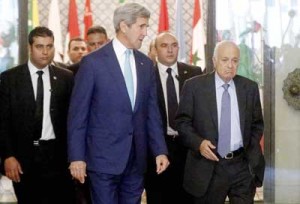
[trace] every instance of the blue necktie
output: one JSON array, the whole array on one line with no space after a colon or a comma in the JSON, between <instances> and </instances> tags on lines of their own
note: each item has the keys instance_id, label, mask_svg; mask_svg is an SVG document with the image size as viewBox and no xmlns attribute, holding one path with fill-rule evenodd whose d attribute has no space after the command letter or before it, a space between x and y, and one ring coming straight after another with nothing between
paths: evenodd
<instances>
[{"instance_id":1,"label":"blue necktie","mask_svg":"<svg viewBox=\"0 0 300 204\"><path fill-rule=\"evenodd\" d=\"M226 156L230 151L231 137L231 111L230 96L228 92L229 84L225 84L221 86L224 88L224 91L222 95L221 108L220 128L219 131L218 148L218 152L222 158Z\"/></svg>"},{"instance_id":2,"label":"blue necktie","mask_svg":"<svg viewBox=\"0 0 300 204\"><path fill-rule=\"evenodd\" d=\"M124 76L127 89L128 93L131 102L132 110L134 107L134 89L132 73L130 62L131 49L127 49L125 52L125 56L124 71Z\"/></svg>"}]
</instances>

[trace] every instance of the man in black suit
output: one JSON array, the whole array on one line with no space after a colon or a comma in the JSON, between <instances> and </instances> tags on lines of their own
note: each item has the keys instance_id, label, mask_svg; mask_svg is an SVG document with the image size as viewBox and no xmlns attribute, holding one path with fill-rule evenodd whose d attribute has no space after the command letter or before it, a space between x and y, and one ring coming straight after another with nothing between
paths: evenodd
<instances>
[{"instance_id":1,"label":"man in black suit","mask_svg":"<svg viewBox=\"0 0 300 204\"><path fill-rule=\"evenodd\" d=\"M97 25L89 28L87 32L87 36L86 40L88 52L91 52L96 50L97 49L98 49L104 45L108 42L109 42L109 38L108 38L106 30L104 27Z\"/></svg>"},{"instance_id":2,"label":"man in black suit","mask_svg":"<svg viewBox=\"0 0 300 204\"><path fill-rule=\"evenodd\" d=\"M26 64L23 64L6 71L1 74L0 91L0 125L0 135L4 148L1 149L5 175L12 180L18 200L18 204L35 204L74 203L73 197L71 177L68 172L66 136L67 135L66 124L69 100L73 84L73 76L70 71L50 65L54 55L54 37L52 31L45 27L37 27L30 32L28 39L29 45L30 58Z\"/></svg>"},{"instance_id":3,"label":"man in black suit","mask_svg":"<svg viewBox=\"0 0 300 204\"><path fill-rule=\"evenodd\" d=\"M261 186L263 181L265 163L261 148L259 143L262 136L264 127L259 92L258 85L254 82L246 78L236 75L240 57L240 52L238 47L234 42L228 41L223 41L218 43L215 49L213 59L214 66L216 71L210 74L186 81L182 93L176 119L178 131L182 136L184 144L189 148L186 163L184 178L184 188L195 197L195 204L224 204L227 195L230 199L230 203L237 204L248 204L253 203L256 187Z\"/></svg>"},{"instance_id":4,"label":"man in black suit","mask_svg":"<svg viewBox=\"0 0 300 204\"><path fill-rule=\"evenodd\" d=\"M107 33L104 27L100 26L93 26L88 29L87 34L86 45L87 43L87 52L89 53L94 51L98 49L104 45L108 42L109 42L109 37L108 39ZM79 62L69 65L67 68L73 72L75 76L78 71L80 64L80 60Z\"/></svg>"},{"instance_id":5,"label":"man in black suit","mask_svg":"<svg viewBox=\"0 0 300 204\"><path fill-rule=\"evenodd\" d=\"M83 38L77 37L70 39L68 46L68 53L69 61L65 64L68 66L72 65L73 64L79 63L83 56L85 56L87 53L87 45Z\"/></svg>"},{"instance_id":6,"label":"man in black suit","mask_svg":"<svg viewBox=\"0 0 300 204\"><path fill-rule=\"evenodd\" d=\"M160 175L157 175L155 171L155 161L149 157L148 166L148 171L145 178L145 187L147 195L147 204L164 204L168 203L177 204L188 204L192 202L191 198L184 190L182 186L184 169L187 149L181 144L181 137L175 129L174 125L175 119L174 117L178 106L179 93L185 80L194 76L202 74L201 68L183 63L177 61L179 47L178 42L175 36L169 32L163 32L158 35L155 40L154 49L156 49L157 59L157 63L155 66L157 78L158 96L158 100L160 111L162 117L166 143L168 148L169 154L170 165L168 169ZM173 78L169 78L173 81L174 88L174 99L171 99L168 87L168 77L169 77L168 70ZM175 108L167 101L174 102Z\"/></svg>"}]
</instances>

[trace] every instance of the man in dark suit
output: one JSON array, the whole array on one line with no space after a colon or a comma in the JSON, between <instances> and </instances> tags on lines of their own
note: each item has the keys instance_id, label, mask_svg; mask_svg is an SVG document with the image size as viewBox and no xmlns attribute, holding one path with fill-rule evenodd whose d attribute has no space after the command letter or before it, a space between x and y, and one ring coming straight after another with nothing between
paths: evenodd
<instances>
[{"instance_id":1,"label":"man in dark suit","mask_svg":"<svg viewBox=\"0 0 300 204\"><path fill-rule=\"evenodd\" d=\"M67 130L66 126L69 101L73 84L73 77L70 71L54 67L50 64L54 55L54 37L52 31L45 27L37 27L30 32L28 39L29 43L30 58L27 63L8 70L1 74L0 93L0 109L1 113L0 128L0 133L4 148L1 149L4 166L5 175L12 180L18 200L18 204L32 204L73 203L71 177L68 171L67 155L66 146Z\"/></svg>"},{"instance_id":2,"label":"man in dark suit","mask_svg":"<svg viewBox=\"0 0 300 204\"><path fill-rule=\"evenodd\" d=\"M147 204L166 204L164 203L181 204L183 203L188 204L192 202L192 197L187 194L182 187L185 162L187 149L181 144L181 138L173 125L175 121L174 117L176 110L172 110L167 100L173 100L168 95L168 71L170 69L174 84L176 97L175 100L177 108L178 104L180 91L185 80L203 73L200 67L193 66L183 63L177 61L179 47L178 42L175 36L169 32L161 32L156 38L154 42L154 47L156 54L157 63L155 67L157 78L157 87L159 107L163 122L165 139L169 152L168 157L171 163L168 169L158 176L155 171L155 161L151 158L149 158L148 170L145 177L145 187L147 195ZM168 114L170 110L172 113Z\"/></svg>"},{"instance_id":3,"label":"man in dark suit","mask_svg":"<svg viewBox=\"0 0 300 204\"><path fill-rule=\"evenodd\" d=\"M83 56L87 54L87 45L83 38L77 37L70 39L69 43L68 44L68 53L69 61L65 64L68 66L72 65L73 64L79 63Z\"/></svg>"},{"instance_id":4,"label":"man in dark suit","mask_svg":"<svg viewBox=\"0 0 300 204\"><path fill-rule=\"evenodd\" d=\"M146 56L137 50L141 47L142 42L147 33L148 21L151 13L145 8L137 3L127 3L116 9L114 13L114 24L117 36L108 44L84 57L81 62L79 71L76 76L75 84L71 99L68 123L68 144L71 174L82 183L85 181L86 169L90 180L92 202L96 204L120 203L125 204L137 204L141 202L141 195L143 191L143 175L146 169L148 146L156 159L156 171L159 175L166 169L169 163L167 156L167 148L163 136L163 131L158 107L155 80L155 74L152 61Z\"/></svg>"},{"instance_id":5,"label":"man in dark suit","mask_svg":"<svg viewBox=\"0 0 300 204\"><path fill-rule=\"evenodd\" d=\"M214 66L216 71L210 74L188 80L185 84L182 92L181 99L176 119L178 131L183 137L184 144L189 148L186 163L184 179L184 188L195 197L195 204L224 204L227 195L233 204L248 204L253 203L256 187L262 185L263 180L265 163L261 148L259 143L262 136L264 127L258 86L256 83L246 78L236 75L240 57L240 52L238 46L234 43L230 41L223 41L218 43L215 49L213 59Z\"/></svg>"},{"instance_id":6,"label":"man in dark suit","mask_svg":"<svg viewBox=\"0 0 300 204\"><path fill-rule=\"evenodd\" d=\"M109 43L109 38L108 38L106 30L104 27L97 25L89 28L87 32L87 36L86 40L88 52L91 52L101 47L107 43L108 41Z\"/></svg>"},{"instance_id":7,"label":"man in dark suit","mask_svg":"<svg viewBox=\"0 0 300 204\"><path fill-rule=\"evenodd\" d=\"M86 40L88 54L90 52L92 52L106 44L109 40L107 36L107 33L104 27L100 26L92 26L94 27L90 27L87 32L87 38ZM70 66L66 67L70 70L76 75L80 66L80 62L79 62L72 64Z\"/></svg>"}]
</instances>

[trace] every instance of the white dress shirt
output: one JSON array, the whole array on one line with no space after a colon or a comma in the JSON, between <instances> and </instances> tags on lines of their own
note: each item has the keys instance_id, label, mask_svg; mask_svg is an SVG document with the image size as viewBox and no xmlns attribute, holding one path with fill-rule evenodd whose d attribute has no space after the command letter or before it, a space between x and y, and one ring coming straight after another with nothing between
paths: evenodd
<instances>
[{"instance_id":1,"label":"white dress shirt","mask_svg":"<svg viewBox=\"0 0 300 204\"><path fill-rule=\"evenodd\" d=\"M129 48L127 48L116 38L114 38L112 42L113 48L117 57L122 72L124 77L125 54L125 51ZM133 51L134 50L130 49L131 53L130 58L130 62L133 80L134 92L134 102L136 98L137 86L137 78L136 65L134 56Z\"/></svg>"},{"instance_id":2,"label":"white dress shirt","mask_svg":"<svg viewBox=\"0 0 300 204\"><path fill-rule=\"evenodd\" d=\"M228 91L230 96L231 112L231 151L237 150L238 149L243 146L243 142L241 130L240 125L239 109L237 97L236 92L236 88L233 80L230 80L228 84L229 84L229 86ZM217 103L218 115L218 128L220 128L221 105L222 95L225 89L221 86L226 83L221 79L217 73L216 71L215 73L215 82Z\"/></svg>"},{"instance_id":3,"label":"white dress shirt","mask_svg":"<svg viewBox=\"0 0 300 204\"><path fill-rule=\"evenodd\" d=\"M173 129L169 126L168 115L168 108L167 93L167 89L166 84L168 75L167 70L169 68L173 69L172 70L172 76L174 80L175 89L176 91L177 100L179 103L179 82L177 78L178 78L178 72L177 63L173 64L173 65L168 67L158 62L157 64L159 72L161 82L163 91L167 117L167 125L168 123L167 130L167 134L170 135L178 135L178 132Z\"/></svg>"},{"instance_id":4,"label":"white dress shirt","mask_svg":"<svg viewBox=\"0 0 300 204\"><path fill-rule=\"evenodd\" d=\"M29 59L28 64L29 70L33 87L35 99L36 99L37 93L37 84L38 76L37 71L42 71L44 72L42 76L43 81L44 93L43 114L43 118L42 133L41 140L46 140L55 139L55 136L53 127L50 115L50 109L51 89L50 76L49 71L49 67L47 66L42 69L40 69L36 68Z\"/></svg>"}]
</instances>

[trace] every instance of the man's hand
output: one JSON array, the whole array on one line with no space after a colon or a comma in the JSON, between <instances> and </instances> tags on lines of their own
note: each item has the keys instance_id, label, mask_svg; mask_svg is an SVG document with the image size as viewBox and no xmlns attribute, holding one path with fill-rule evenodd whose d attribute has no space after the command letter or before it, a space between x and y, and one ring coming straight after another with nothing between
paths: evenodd
<instances>
[{"instance_id":1,"label":"man's hand","mask_svg":"<svg viewBox=\"0 0 300 204\"><path fill-rule=\"evenodd\" d=\"M75 161L71 162L71 163L69 167L71 175L81 183L83 184L85 181L85 177L87 176L86 173L86 163L83 161Z\"/></svg>"},{"instance_id":2,"label":"man's hand","mask_svg":"<svg viewBox=\"0 0 300 204\"><path fill-rule=\"evenodd\" d=\"M209 140L203 140L202 143L201 143L199 148L201 155L207 159L214 161L219 161L218 157L216 156L212 150L216 148Z\"/></svg>"},{"instance_id":3,"label":"man's hand","mask_svg":"<svg viewBox=\"0 0 300 204\"><path fill-rule=\"evenodd\" d=\"M20 182L20 174L23 174L23 172L20 164L16 158L14 157L7 157L9 158L5 159L4 163L5 175L10 179L15 182Z\"/></svg>"},{"instance_id":4,"label":"man's hand","mask_svg":"<svg viewBox=\"0 0 300 204\"><path fill-rule=\"evenodd\" d=\"M170 163L166 155L158 155L156 158L156 170L157 174L161 174L162 172L166 170L166 169L169 165Z\"/></svg>"}]
</instances>

